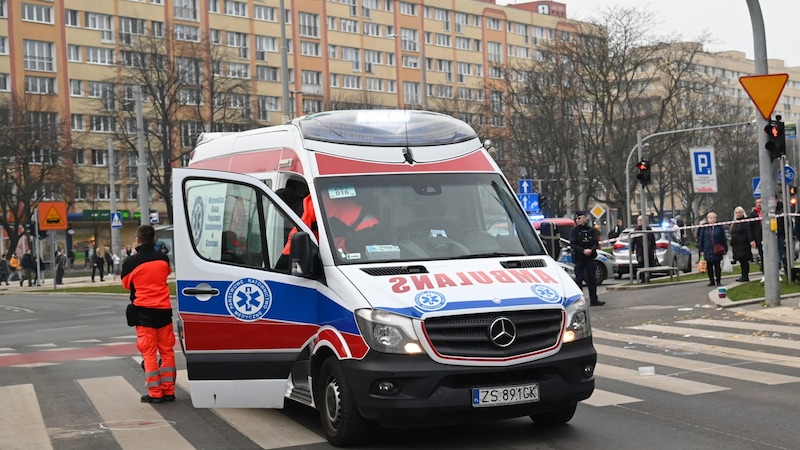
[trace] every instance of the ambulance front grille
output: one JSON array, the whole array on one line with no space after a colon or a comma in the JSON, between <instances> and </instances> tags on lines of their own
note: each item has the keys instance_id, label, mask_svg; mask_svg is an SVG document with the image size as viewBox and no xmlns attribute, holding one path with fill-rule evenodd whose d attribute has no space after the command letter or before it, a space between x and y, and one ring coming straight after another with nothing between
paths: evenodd
<instances>
[{"instance_id":1,"label":"ambulance front grille","mask_svg":"<svg viewBox=\"0 0 800 450\"><path fill-rule=\"evenodd\" d=\"M431 317L425 320L424 325L429 341L436 352L444 356L474 358L505 358L539 352L555 347L559 341L564 315L561 309L511 311L486 313L458 316ZM509 332L514 338L504 334Z\"/></svg>"}]
</instances>

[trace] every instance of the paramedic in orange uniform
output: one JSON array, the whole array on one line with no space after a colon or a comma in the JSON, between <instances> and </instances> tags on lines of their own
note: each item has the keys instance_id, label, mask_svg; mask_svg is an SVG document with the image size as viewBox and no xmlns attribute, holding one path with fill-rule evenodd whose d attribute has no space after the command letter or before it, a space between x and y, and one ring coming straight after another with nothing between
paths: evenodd
<instances>
[{"instance_id":1,"label":"paramedic in orange uniform","mask_svg":"<svg viewBox=\"0 0 800 450\"><path fill-rule=\"evenodd\" d=\"M131 292L130 299L135 307L138 318L136 329L138 349L142 354L148 394L141 397L141 403L160 403L166 401L174 401L176 369L174 353L175 338L172 321L172 308L167 278L171 271L168 256L155 250L154 228L149 225L142 225L136 229L136 253L124 260L121 275L122 286ZM158 358L159 354L161 359L160 368Z\"/></svg>"}]
</instances>

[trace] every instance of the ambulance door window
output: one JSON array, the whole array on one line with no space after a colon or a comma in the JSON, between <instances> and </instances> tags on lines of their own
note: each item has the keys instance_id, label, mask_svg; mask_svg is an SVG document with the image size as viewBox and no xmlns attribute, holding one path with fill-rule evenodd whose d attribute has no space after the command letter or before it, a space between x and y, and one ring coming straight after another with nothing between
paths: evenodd
<instances>
[{"instance_id":1,"label":"ambulance door window","mask_svg":"<svg viewBox=\"0 0 800 450\"><path fill-rule=\"evenodd\" d=\"M218 262L259 268L263 268L265 256L262 221L259 212L260 195L253 187L227 182L204 180L188 180L186 184L187 200L190 206L189 225L192 232L193 243L198 254L205 259Z\"/></svg>"},{"instance_id":2,"label":"ambulance door window","mask_svg":"<svg viewBox=\"0 0 800 450\"><path fill-rule=\"evenodd\" d=\"M265 197L264 200L264 213L266 248L269 262L268 269L275 270L288 273L290 267L288 255L288 249L287 240L291 231L295 226L282 209Z\"/></svg>"}]
</instances>

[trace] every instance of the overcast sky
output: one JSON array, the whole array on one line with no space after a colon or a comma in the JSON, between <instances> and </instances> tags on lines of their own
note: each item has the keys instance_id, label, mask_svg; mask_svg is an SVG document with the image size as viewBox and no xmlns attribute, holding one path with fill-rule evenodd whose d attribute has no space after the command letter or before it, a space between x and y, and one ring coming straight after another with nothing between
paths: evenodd
<instances>
[{"instance_id":1,"label":"overcast sky","mask_svg":"<svg viewBox=\"0 0 800 450\"><path fill-rule=\"evenodd\" d=\"M753 59L753 40L752 27L746 0L559 0L567 5L567 18L582 20L597 15L600 8L616 5L627 7L640 5L655 13L661 24L660 34L668 34L679 33L686 41L698 36L704 31L708 31L714 42L706 48L711 51L736 50L745 52L748 58ZM800 66L800 0L760 0L766 33L767 49L767 57L774 59L782 59L790 66ZM498 0L498 4L524 3L524 0Z\"/></svg>"}]
</instances>

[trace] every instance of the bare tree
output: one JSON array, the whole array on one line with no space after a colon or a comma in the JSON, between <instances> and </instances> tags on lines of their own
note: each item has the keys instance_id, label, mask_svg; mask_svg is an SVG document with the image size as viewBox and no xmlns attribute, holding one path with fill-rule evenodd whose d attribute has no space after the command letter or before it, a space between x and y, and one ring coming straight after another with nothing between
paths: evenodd
<instances>
[{"instance_id":1,"label":"bare tree","mask_svg":"<svg viewBox=\"0 0 800 450\"><path fill-rule=\"evenodd\" d=\"M31 221L32 213L42 200L65 200L64 183L66 177L64 160L70 160L70 147L62 137L64 123L55 109L49 97L36 95L11 95L0 100L0 174L0 224L9 236L8 258L13 253L24 233L25 225Z\"/></svg>"},{"instance_id":2,"label":"bare tree","mask_svg":"<svg viewBox=\"0 0 800 450\"><path fill-rule=\"evenodd\" d=\"M251 96L249 67L250 56L248 47L232 48L205 40L193 41L176 39L171 27L166 27L165 38L149 35L140 35L127 39L122 50L118 75L107 81L114 89L109 91L110 99L104 99L103 110L113 109L117 120L116 135L127 149L126 156L138 155L135 98L135 89L140 88L142 97L147 161L148 182L154 194L164 200L170 223L173 216L171 197L172 167L183 165L200 134L209 131L240 131L254 128L258 124L253 118L254 102Z\"/></svg>"}]
</instances>

